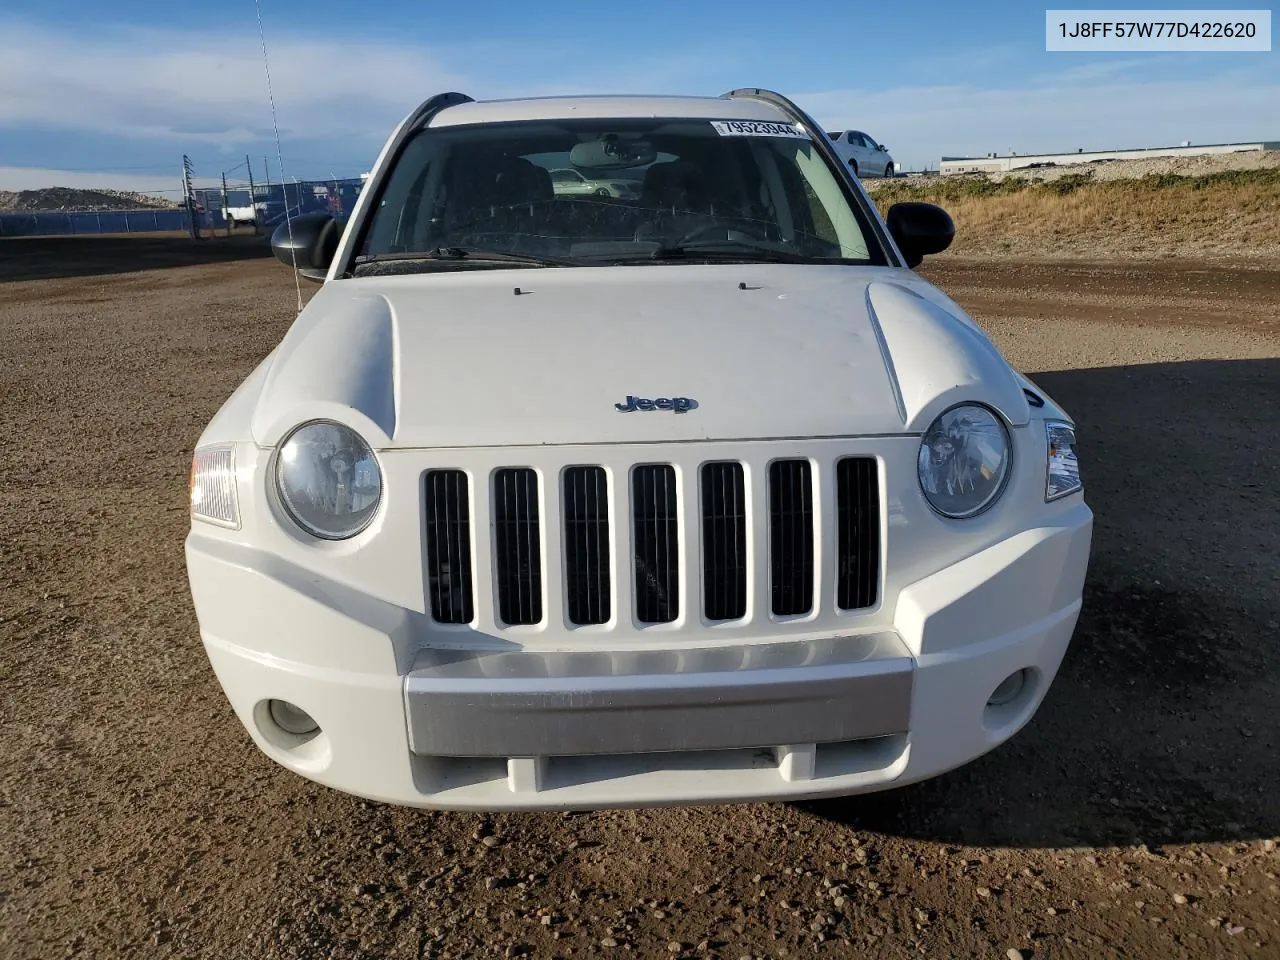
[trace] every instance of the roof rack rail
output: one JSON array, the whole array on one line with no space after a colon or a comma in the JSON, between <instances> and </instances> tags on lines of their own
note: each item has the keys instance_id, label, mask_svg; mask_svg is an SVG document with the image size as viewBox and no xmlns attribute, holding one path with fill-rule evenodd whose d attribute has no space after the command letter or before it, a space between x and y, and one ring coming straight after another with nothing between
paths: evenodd
<instances>
[{"instance_id":1,"label":"roof rack rail","mask_svg":"<svg viewBox=\"0 0 1280 960\"><path fill-rule=\"evenodd\" d=\"M748 98L762 100L779 107L795 121L814 131L823 131L804 111L788 98L774 91L762 88L738 88L723 94L722 98Z\"/></svg>"},{"instance_id":2,"label":"roof rack rail","mask_svg":"<svg viewBox=\"0 0 1280 960\"><path fill-rule=\"evenodd\" d=\"M460 92L448 92L435 95L420 104L408 118L403 127L403 131L409 131L423 123L445 108L465 103L474 102L474 98Z\"/></svg>"}]
</instances>

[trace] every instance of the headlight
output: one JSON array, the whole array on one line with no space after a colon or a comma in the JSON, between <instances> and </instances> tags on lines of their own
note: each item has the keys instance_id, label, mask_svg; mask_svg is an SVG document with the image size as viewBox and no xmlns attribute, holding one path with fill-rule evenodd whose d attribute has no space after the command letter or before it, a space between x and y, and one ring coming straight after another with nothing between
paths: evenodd
<instances>
[{"instance_id":1,"label":"headlight","mask_svg":"<svg viewBox=\"0 0 1280 960\"><path fill-rule=\"evenodd\" d=\"M974 405L960 405L942 413L927 430L922 440L918 461L919 480L926 498L935 510L946 517L958 519L976 516L992 505L1004 489L1011 467L1010 443L1007 431L996 415L987 408Z\"/></svg>"},{"instance_id":2,"label":"headlight","mask_svg":"<svg viewBox=\"0 0 1280 960\"><path fill-rule=\"evenodd\" d=\"M1050 420L1045 422L1047 437L1047 479L1045 497L1046 502L1051 501L1078 491L1082 489L1076 450L1076 437L1073 425L1067 422Z\"/></svg>"},{"instance_id":3,"label":"headlight","mask_svg":"<svg viewBox=\"0 0 1280 960\"><path fill-rule=\"evenodd\" d=\"M196 450L193 457L189 483L190 506L193 517L222 526L239 527L238 502L235 483L234 446L227 444L218 444Z\"/></svg>"},{"instance_id":4,"label":"headlight","mask_svg":"<svg viewBox=\"0 0 1280 960\"><path fill-rule=\"evenodd\" d=\"M380 467L371 449L359 435L349 428L331 421L314 421L300 426L285 438L276 461L276 486L282 503L290 517L304 530L316 537L331 540L347 539L357 534L371 522L379 506L382 488Z\"/></svg>"}]
</instances>

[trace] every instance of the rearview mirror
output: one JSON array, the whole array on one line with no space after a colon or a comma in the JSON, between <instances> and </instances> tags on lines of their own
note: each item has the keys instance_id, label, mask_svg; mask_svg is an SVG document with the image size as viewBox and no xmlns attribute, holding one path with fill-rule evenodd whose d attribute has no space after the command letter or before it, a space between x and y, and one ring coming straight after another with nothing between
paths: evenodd
<instances>
[{"instance_id":1,"label":"rearview mirror","mask_svg":"<svg viewBox=\"0 0 1280 960\"><path fill-rule=\"evenodd\" d=\"M291 267L296 265L300 274L310 280L323 281L336 251L341 232L339 225L331 215L322 213L301 214L278 225L271 238L272 252L281 262Z\"/></svg>"},{"instance_id":2,"label":"rearview mirror","mask_svg":"<svg viewBox=\"0 0 1280 960\"><path fill-rule=\"evenodd\" d=\"M624 139L616 134L606 134L599 139L576 144L570 151L570 161L574 167L594 171L615 170L650 164L656 159L657 152L650 142L637 139Z\"/></svg>"},{"instance_id":3,"label":"rearview mirror","mask_svg":"<svg viewBox=\"0 0 1280 960\"><path fill-rule=\"evenodd\" d=\"M901 202L892 205L887 212L886 221L889 231L906 261L906 265L913 268L923 261L924 256L941 252L949 247L954 238L955 228L954 222L944 209L933 204L920 202Z\"/></svg>"}]
</instances>

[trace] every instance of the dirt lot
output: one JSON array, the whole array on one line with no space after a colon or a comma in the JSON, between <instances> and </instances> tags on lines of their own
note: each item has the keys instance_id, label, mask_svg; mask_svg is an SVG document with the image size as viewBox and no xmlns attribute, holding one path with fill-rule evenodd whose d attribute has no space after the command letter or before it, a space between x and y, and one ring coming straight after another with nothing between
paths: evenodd
<instances>
[{"instance_id":1,"label":"dirt lot","mask_svg":"<svg viewBox=\"0 0 1280 960\"><path fill-rule=\"evenodd\" d=\"M1099 517L1085 613L1061 675L1033 724L1004 748L949 776L895 793L818 803L583 814L481 816L401 810L358 801L288 774L258 754L228 708L199 646L182 560L188 454L205 421L290 322L295 293L285 269L259 259L192 267L189 249L137 273L138 248L97 242L79 268L4 246L0 281L0 955L6 958L608 956L1187 957L1280 955L1280 747L1276 706L1280 522L1280 271L1193 263L996 265L944 258L926 271L985 324L1008 354L1080 419L1088 495Z\"/></svg>"}]
</instances>

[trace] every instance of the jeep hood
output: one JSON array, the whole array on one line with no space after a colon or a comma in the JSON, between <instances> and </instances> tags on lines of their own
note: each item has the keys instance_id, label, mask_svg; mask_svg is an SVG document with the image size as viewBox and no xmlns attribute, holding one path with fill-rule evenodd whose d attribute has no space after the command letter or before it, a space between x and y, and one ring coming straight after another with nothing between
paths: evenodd
<instances>
[{"instance_id":1,"label":"jeep hood","mask_svg":"<svg viewBox=\"0 0 1280 960\"><path fill-rule=\"evenodd\" d=\"M922 279L903 269L825 266L720 264L480 270L330 281L311 299L265 367L251 418L253 440L272 447L298 422L325 417L347 422L378 449L395 448L694 441L919 433L940 411L957 402L986 402L1017 426L1030 414L1020 383L990 341L951 301ZM686 412L659 408L619 412L629 397L694 401Z\"/></svg>"}]
</instances>

